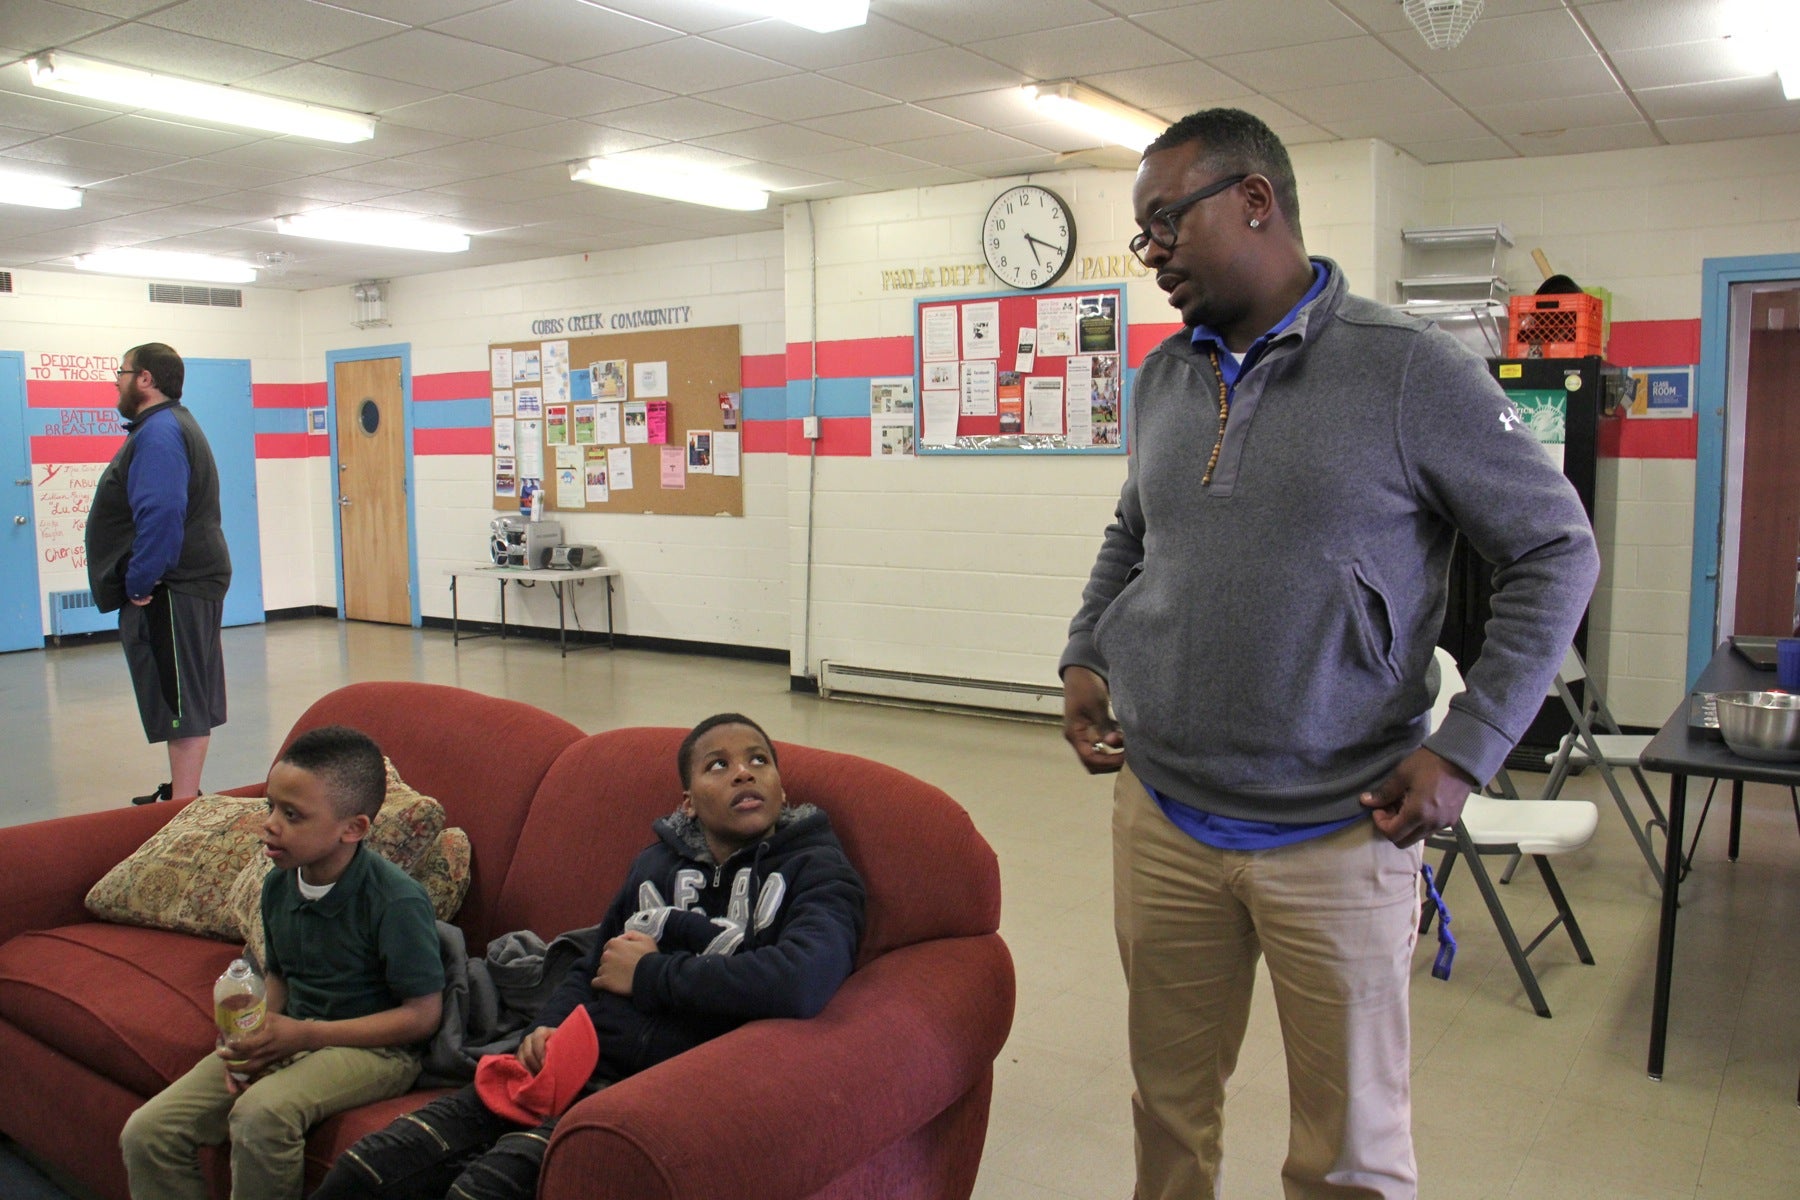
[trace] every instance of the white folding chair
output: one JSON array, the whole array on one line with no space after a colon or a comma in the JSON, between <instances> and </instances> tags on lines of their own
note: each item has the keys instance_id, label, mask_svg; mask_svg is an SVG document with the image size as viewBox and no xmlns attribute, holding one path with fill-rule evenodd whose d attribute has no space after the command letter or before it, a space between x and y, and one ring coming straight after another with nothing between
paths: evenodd
<instances>
[{"instance_id":1,"label":"white folding chair","mask_svg":"<svg viewBox=\"0 0 1800 1200\"><path fill-rule=\"evenodd\" d=\"M1536 1014L1547 1018L1552 1015L1527 958L1558 925L1564 927L1581 962L1592 966L1594 959L1548 859L1552 855L1578 849L1591 840L1598 821L1598 808L1590 801L1504 799L1477 792L1469 797L1458 822L1427 839L1426 845L1445 852L1435 873L1440 895L1458 858L1465 861ZM1483 855L1530 855L1556 910L1556 916L1526 945L1522 946L1482 860ZM1463 682L1453 658L1440 647L1435 654L1440 677L1429 726L1434 730L1448 712L1451 698L1463 690ZM1436 908L1425 904L1419 933L1428 933Z\"/></svg>"},{"instance_id":2,"label":"white folding chair","mask_svg":"<svg viewBox=\"0 0 1800 1200\"><path fill-rule=\"evenodd\" d=\"M1666 836L1667 822L1663 808L1640 767L1639 758L1651 736L1624 734L1606 705L1601 692L1578 653L1571 646L1549 692L1561 700L1571 719L1571 729L1561 740L1556 752L1545 759L1550 771L1543 798L1554 801L1574 768L1591 767L1599 771L1660 889L1664 884L1662 867L1649 839L1648 828L1661 828ZM1641 824L1615 774L1615 767L1628 769L1650 812L1650 820ZM1585 681L1583 700L1577 701L1572 688ZM1502 876L1503 883L1511 877L1511 867Z\"/></svg>"}]
</instances>

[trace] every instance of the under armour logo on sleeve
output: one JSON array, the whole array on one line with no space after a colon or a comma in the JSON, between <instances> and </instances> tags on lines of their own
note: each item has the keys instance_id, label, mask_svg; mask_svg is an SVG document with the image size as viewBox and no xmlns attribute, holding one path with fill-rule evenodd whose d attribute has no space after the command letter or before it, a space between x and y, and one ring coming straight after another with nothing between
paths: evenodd
<instances>
[{"instance_id":1,"label":"under armour logo on sleeve","mask_svg":"<svg viewBox=\"0 0 1800 1200\"><path fill-rule=\"evenodd\" d=\"M1517 425L1522 423L1523 419L1515 407L1509 405L1497 415L1504 432L1509 432Z\"/></svg>"}]
</instances>

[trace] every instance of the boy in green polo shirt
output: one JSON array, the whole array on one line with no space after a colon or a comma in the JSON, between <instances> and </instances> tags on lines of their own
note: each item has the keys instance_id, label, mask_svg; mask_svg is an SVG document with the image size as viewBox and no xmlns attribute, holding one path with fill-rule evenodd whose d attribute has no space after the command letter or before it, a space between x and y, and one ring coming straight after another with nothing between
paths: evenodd
<instances>
[{"instance_id":1,"label":"boy in green polo shirt","mask_svg":"<svg viewBox=\"0 0 1800 1200\"><path fill-rule=\"evenodd\" d=\"M206 1200L208 1190L198 1162L198 1147L230 1142L233 1200L282 1200L302 1194L305 1131L331 1114L404 1093L420 1071L418 1049L439 1027L444 980L432 907L421 885L362 844L385 795L386 774L380 749L365 735L341 726L301 734L271 770L267 788L269 812L260 839L276 868L265 880L261 904L267 944L267 1015L260 1030L218 1050L133 1113L120 1136L133 1200Z\"/></svg>"}]
</instances>

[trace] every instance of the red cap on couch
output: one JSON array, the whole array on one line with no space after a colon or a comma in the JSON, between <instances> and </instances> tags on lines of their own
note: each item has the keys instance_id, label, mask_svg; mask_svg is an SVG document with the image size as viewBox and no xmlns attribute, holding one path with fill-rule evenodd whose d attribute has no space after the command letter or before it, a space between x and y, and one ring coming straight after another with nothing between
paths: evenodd
<instances>
[{"instance_id":1,"label":"red cap on couch","mask_svg":"<svg viewBox=\"0 0 1800 1200\"><path fill-rule=\"evenodd\" d=\"M597 1063L599 1050L596 1033L586 1007L576 1006L547 1042L542 1069L533 1076L515 1055L488 1055L478 1062L474 1084L481 1101L495 1114L531 1127L565 1111L581 1093Z\"/></svg>"}]
</instances>

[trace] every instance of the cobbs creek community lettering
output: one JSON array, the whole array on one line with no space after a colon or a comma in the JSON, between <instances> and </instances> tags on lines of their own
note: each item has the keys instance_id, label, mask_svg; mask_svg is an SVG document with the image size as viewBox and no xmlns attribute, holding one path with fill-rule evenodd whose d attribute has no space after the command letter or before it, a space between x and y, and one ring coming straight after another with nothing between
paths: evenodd
<instances>
[{"instance_id":1,"label":"cobbs creek community lettering","mask_svg":"<svg viewBox=\"0 0 1800 1200\"><path fill-rule=\"evenodd\" d=\"M692 306L670 306L622 311L610 314L599 312L570 315L564 318L546 318L533 321L530 328L533 336L546 336L607 330L622 331L688 324L691 319Z\"/></svg>"}]
</instances>

